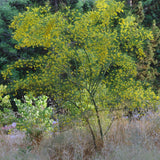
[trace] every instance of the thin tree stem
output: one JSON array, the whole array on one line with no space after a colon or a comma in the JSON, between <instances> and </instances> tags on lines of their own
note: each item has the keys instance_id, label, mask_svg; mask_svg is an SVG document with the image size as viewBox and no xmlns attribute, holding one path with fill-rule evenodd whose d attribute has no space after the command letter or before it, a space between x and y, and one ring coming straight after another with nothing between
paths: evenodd
<instances>
[{"instance_id":1,"label":"thin tree stem","mask_svg":"<svg viewBox=\"0 0 160 160\"><path fill-rule=\"evenodd\" d=\"M87 123L89 127L89 129L91 133L94 145L95 150L97 150L96 139L92 128L87 117L85 117Z\"/></svg>"},{"instance_id":2,"label":"thin tree stem","mask_svg":"<svg viewBox=\"0 0 160 160\"><path fill-rule=\"evenodd\" d=\"M100 134L102 140L103 142L103 133L100 119L98 108L98 106L97 106L95 101L93 97L91 98L95 108L97 120L99 128Z\"/></svg>"}]
</instances>

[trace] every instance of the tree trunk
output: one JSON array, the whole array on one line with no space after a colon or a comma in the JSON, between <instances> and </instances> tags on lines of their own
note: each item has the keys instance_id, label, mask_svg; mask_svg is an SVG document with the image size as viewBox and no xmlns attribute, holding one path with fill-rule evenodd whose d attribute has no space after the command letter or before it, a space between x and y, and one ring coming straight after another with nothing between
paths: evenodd
<instances>
[{"instance_id":1,"label":"tree trunk","mask_svg":"<svg viewBox=\"0 0 160 160\"><path fill-rule=\"evenodd\" d=\"M87 123L89 127L89 129L91 133L92 137L95 150L97 150L96 139L96 137L95 136L92 128L87 117L85 117Z\"/></svg>"},{"instance_id":2,"label":"tree trunk","mask_svg":"<svg viewBox=\"0 0 160 160\"><path fill-rule=\"evenodd\" d=\"M93 97L92 96L92 101L94 105L96 113L97 120L99 128L101 139L103 143L103 133L100 119L98 108L98 106L97 106L95 101Z\"/></svg>"}]
</instances>

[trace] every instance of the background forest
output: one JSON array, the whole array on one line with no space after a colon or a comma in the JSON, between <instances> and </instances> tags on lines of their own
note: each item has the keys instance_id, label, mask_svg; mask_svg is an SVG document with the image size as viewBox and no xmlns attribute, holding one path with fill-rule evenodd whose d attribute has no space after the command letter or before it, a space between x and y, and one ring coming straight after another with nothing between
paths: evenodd
<instances>
[{"instance_id":1,"label":"background forest","mask_svg":"<svg viewBox=\"0 0 160 160\"><path fill-rule=\"evenodd\" d=\"M160 131L160 117L159 113L160 97L160 1L154 0L68 0L1 0L0 3L0 115L0 128L1 137L17 134L26 134L22 143L9 144L2 141L2 148L0 157L6 159L7 148L16 160L25 157L28 159L63 159L107 159L128 159L137 152L137 148L142 152L135 155L135 159L147 159L154 151L155 159L158 159L160 143L157 139ZM12 151L13 146L19 151Z\"/></svg>"}]
</instances>

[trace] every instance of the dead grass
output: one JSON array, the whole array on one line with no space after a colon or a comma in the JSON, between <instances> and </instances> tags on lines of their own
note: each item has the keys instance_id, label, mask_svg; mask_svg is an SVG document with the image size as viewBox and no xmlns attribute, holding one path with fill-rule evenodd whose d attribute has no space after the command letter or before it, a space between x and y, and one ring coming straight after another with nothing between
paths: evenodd
<instances>
[{"instance_id":1,"label":"dead grass","mask_svg":"<svg viewBox=\"0 0 160 160\"><path fill-rule=\"evenodd\" d=\"M139 121L132 121L130 124L129 121L125 119L115 120L106 136L104 138L104 142L103 146L101 142L97 137L97 145L101 149L97 153L94 149L92 138L88 129L86 128L78 128L76 127L67 131L58 134L48 138L43 138L38 146L34 145L34 146L28 141L17 136L14 140L9 138L9 136L3 135L0 136L0 160L62 160L129 160L127 159L136 160L160 160L160 117L158 114L154 114L154 115Z\"/></svg>"}]
</instances>

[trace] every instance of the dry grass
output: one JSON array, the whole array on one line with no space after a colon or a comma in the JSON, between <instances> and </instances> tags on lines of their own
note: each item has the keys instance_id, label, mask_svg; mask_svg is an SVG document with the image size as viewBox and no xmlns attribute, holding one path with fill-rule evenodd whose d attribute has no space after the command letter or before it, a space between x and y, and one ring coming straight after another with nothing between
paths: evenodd
<instances>
[{"instance_id":1,"label":"dry grass","mask_svg":"<svg viewBox=\"0 0 160 160\"><path fill-rule=\"evenodd\" d=\"M22 139L17 136L14 140L9 138L9 136L3 135L0 136L0 160L62 160L129 160L127 159L136 160L160 160L160 117L156 114L147 118L139 121L133 121L130 123L125 119L118 120L114 121L108 133L104 138L104 142L103 146L101 142L97 137L97 144L101 150L100 149L97 153L94 149L92 138L87 128L83 128L83 129L75 127L75 128L53 136L49 138L44 138L41 142L39 146L33 146L26 140Z\"/></svg>"}]
</instances>

